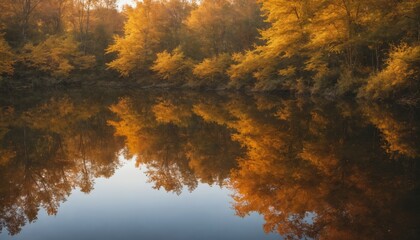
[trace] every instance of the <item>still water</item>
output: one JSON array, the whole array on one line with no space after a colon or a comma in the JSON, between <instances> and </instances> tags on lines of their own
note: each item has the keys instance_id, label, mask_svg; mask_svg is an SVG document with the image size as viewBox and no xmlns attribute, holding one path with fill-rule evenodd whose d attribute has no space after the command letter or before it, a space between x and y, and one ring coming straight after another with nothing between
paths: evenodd
<instances>
[{"instance_id":1,"label":"still water","mask_svg":"<svg viewBox=\"0 0 420 240\"><path fill-rule=\"evenodd\" d=\"M0 100L0 239L210 239L420 239L420 187L419 183L420 131L420 110L387 105L365 104L356 102L284 97L276 95L163 91L81 90L2 93Z\"/></svg>"}]
</instances>

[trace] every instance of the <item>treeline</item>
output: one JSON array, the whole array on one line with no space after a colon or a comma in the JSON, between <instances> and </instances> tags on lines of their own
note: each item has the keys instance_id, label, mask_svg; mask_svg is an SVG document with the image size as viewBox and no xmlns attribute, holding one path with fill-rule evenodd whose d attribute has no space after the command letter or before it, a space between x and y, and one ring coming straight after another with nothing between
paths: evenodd
<instances>
[{"instance_id":1,"label":"treeline","mask_svg":"<svg viewBox=\"0 0 420 240\"><path fill-rule=\"evenodd\" d=\"M54 63L60 74L92 67L90 55L99 56L101 66L118 71L122 77L136 80L144 85L220 89L247 89L257 91L286 90L300 94L318 94L336 97L349 95L372 100L398 100L405 103L415 104L419 100L420 32L420 3L416 0L300 0L296 1L278 0L206 0L200 1L174 0L146 0L137 3L136 8L126 7L121 15L116 9L114 0L103 0L98 2L93 0L48 0L56 3L71 2L72 8L64 8L69 13L76 9L72 14L50 16L53 11L38 7L36 11L47 15L35 14L27 22L23 13L11 15L5 14L3 18L11 20L5 29L7 42L0 40L1 57L0 73L12 73L14 58L8 43L14 48L34 38L37 45L26 45L21 51L24 56L22 62L39 69L46 57L51 57L58 50L45 53L50 48L45 40L60 33L71 33L76 44L73 49L64 48L74 53L75 48L81 52L73 54L62 53L58 59L68 59L64 64ZM39 59L30 59L40 51L46 56ZM125 17L124 29L118 28ZM46 0L38 0L40 5L46 4ZM48 21L49 17L60 21ZM117 34L112 42L112 34Z\"/></svg>"}]
</instances>

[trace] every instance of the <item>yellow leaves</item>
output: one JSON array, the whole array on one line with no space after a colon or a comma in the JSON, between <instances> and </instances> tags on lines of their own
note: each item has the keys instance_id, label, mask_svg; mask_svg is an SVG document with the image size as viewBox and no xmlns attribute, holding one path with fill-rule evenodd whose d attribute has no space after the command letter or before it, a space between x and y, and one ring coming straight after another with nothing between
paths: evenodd
<instances>
[{"instance_id":1,"label":"yellow leaves","mask_svg":"<svg viewBox=\"0 0 420 240\"><path fill-rule=\"evenodd\" d=\"M15 56L12 51L10 47L1 34L0 35L0 75L5 74L12 74L14 70L13 65L15 62Z\"/></svg>"},{"instance_id":2,"label":"yellow leaves","mask_svg":"<svg viewBox=\"0 0 420 240\"><path fill-rule=\"evenodd\" d=\"M308 47L313 49L316 48L322 48L332 52L341 52L341 44L350 39L348 33L350 26L346 25L351 21L345 17L352 17L346 15L345 9L342 5L342 2L333 0L324 5L322 5L314 15L312 19L310 24L305 28L310 34L310 42L308 43Z\"/></svg>"},{"instance_id":3,"label":"yellow leaves","mask_svg":"<svg viewBox=\"0 0 420 240\"><path fill-rule=\"evenodd\" d=\"M303 25L314 9L309 9L311 6L310 1L296 1L276 0L274 1L262 1L262 7L266 12L268 21L272 24L270 28L262 31L261 34L267 42L264 51L266 55L272 58L284 54L289 57L299 50L299 46L304 36Z\"/></svg>"},{"instance_id":4,"label":"yellow leaves","mask_svg":"<svg viewBox=\"0 0 420 240\"><path fill-rule=\"evenodd\" d=\"M157 54L157 58L154 62L153 66L150 68L154 71L157 72L159 76L165 80L175 81L176 80L186 80L181 78L186 78L188 73L192 66L191 60L187 59L180 48L176 48L170 53L166 51L166 50L162 52Z\"/></svg>"},{"instance_id":5,"label":"yellow leaves","mask_svg":"<svg viewBox=\"0 0 420 240\"><path fill-rule=\"evenodd\" d=\"M118 57L114 60L107 64L108 67L112 69L116 69L120 74L124 76L128 76L130 72L134 69L136 65L140 63L140 59L137 59L142 55L136 54L140 52L140 48L134 46L142 46L139 44L135 44L136 41L131 41L134 43L129 43L129 39L116 36L114 39L114 43L107 48L107 53L117 53Z\"/></svg>"},{"instance_id":6,"label":"yellow leaves","mask_svg":"<svg viewBox=\"0 0 420 240\"><path fill-rule=\"evenodd\" d=\"M24 50L25 51L22 57L23 63L35 69L49 74L54 77L67 77L75 70L82 70L90 68L95 64L95 56L84 55L79 49L79 45L73 38L64 36L52 36L35 46L31 44L25 45Z\"/></svg>"},{"instance_id":7,"label":"yellow leaves","mask_svg":"<svg viewBox=\"0 0 420 240\"><path fill-rule=\"evenodd\" d=\"M193 73L196 76L203 79L215 80L216 77L222 78L225 77L226 71L230 65L231 61L231 58L229 54L225 53L218 55L211 58L207 58L205 59L200 63L194 66Z\"/></svg>"},{"instance_id":8,"label":"yellow leaves","mask_svg":"<svg viewBox=\"0 0 420 240\"><path fill-rule=\"evenodd\" d=\"M406 17L402 21L402 16L414 15L415 4L410 4L381 0L351 0L347 1L335 0L299 0L295 1L279 0L260 1L262 9L270 26L260 31L263 44L255 46L253 50L234 56L236 63L231 66L228 72L233 84L240 85L238 78L245 83L244 79L252 77L255 82L252 89L259 90L286 89L305 93L310 86L313 93L321 92L327 94L344 95L348 93L354 94L363 83L357 78L352 78L349 82L343 79L350 75L343 74L342 79L337 81L341 72L348 69L353 73L366 72L371 66L364 60L374 57L372 51L366 51L366 45L372 44L386 51L386 39L389 39L388 43L406 34L411 42L417 42L413 34L416 30L410 28ZM409 75L416 74L408 67L404 68L401 64L387 67L402 67L391 71L401 73L393 77L394 83L389 83L390 89L397 85L398 78L404 78L404 72ZM297 72L305 76L301 79L297 78L290 79ZM381 64L380 54L376 53L377 68ZM397 29L391 22L407 26ZM305 79L307 72L311 76L310 80ZM405 9L406 13L402 13L400 8ZM245 85L251 85L249 80Z\"/></svg>"},{"instance_id":9,"label":"yellow leaves","mask_svg":"<svg viewBox=\"0 0 420 240\"><path fill-rule=\"evenodd\" d=\"M244 53L237 53L233 54L232 58L235 63L229 68L227 72L232 80L235 80L242 79L248 75L252 74L253 71L258 68L258 62L256 58L257 55L250 51L248 51Z\"/></svg>"},{"instance_id":10,"label":"yellow leaves","mask_svg":"<svg viewBox=\"0 0 420 240\"><path fill-rule=\"evenodd\" d=\"M390 97L392 93L398 93L408 88L418 86L418 80L420 57L420 45L410 46L406 44L402 44L391 51L388 59L386 68L381 71L377 74L372 76L368 79L367 84L360 90L359 96L374 99L386 99Z\"/></svg>"},{"instance_id":11,"label":"yellow leaves","mask_svg":"<svg viewBox=\"0 0 420 240\"><path fill-rule=\"evenodd\" d=\"M219 0L215 1L211 0L202 1L198 4L176 0L169 1L148 1L138 3L135 9L127 11L128 18L124 30L124 37L116 37L114 43L107 49L107 53L116 53L118 57L107 66L115 69L125 76L135 73L141 73L151 69L156 72L159 77L167 80L179 72L184 72L184 66L190 65L189 57L200 62L195 67L194 75L198 77L198 81L186 81L190 87L206 85L211 79L212 85L220 76L225 83L225 72L230 64L229 54L250 48L258 35L258 28L262 23L258 4L253 0L237 1ZM186 55L178 54L180 48L176 46L181 46ZM173 80L177 80L175 76Z\"/></svg>"},{"instance_id":12,"label":"yellow leaves","mask_svg":"<svg viewBox=\"0 0 420 240\"><path fill-rule=\"evenodd\" d=\"M302 48L305 44L307 32L304 29L304 25L311 14L309 1L300 1L271 0L267 1L261 1L263 10L265 11L270 27L261 31L262 40L266 41L264 45L256 46L253 51L249 51L242 55L237 55L233 57L237 63L232 65L228 72L231 78L234 82L250 76L257 80L254 89L259 90L269 90L278 89L284 82L286 75L291 76L298 68L290 64L285 64L287 69L279 70L279 68L284 68L281 61L286 61L295 57L301 57Z\"/></svg>"},{"instance_id":13,"label":"yellow leaves","mask_svg":"<svg viewBox=\"0 0 420 240\"><path fill-rule=\"evenodd\" d=\"M125 77L133 73L138 73L142 71L148 71L156 56L157 51L162 53L164 49L172 50L172 45L179 46L179 40L174 32L177 32L182 21L176 18L182 16L188 8L184 8L182 3L178 4L181 6L173 5L174 9L169 9L169 4L175 4L170 2L156 1L150 1L138 2L136 7L127 11L128 20L124 25L124 37L115 37L112 45L107 48L107 53L116 53L118 58L107 64L109 68L115 69Z\"/></svg>"},{"instance_id":14,"label":"yellow leaves","mask_svg":"<svg viewBox=\"0 0 420 240\"><path fill-rule=\"evenodd\" d=\"M248 83L251 77L257 80L256 84L253 89L260 90L272 90L278 87L280 79L275 77L277 71L278 59L267 56L264 50L264 45L252 51L248 51L244 54L235 54L233 57L236 63L231 66L228 71L231 81L231 85L242 87Z\"/></svg>"},{"instance_id":15,"label":"yellow leaves","mask_svg":"<svg viewBox=\"0 0 420 240\"><path fill-rule=\"evenodd\" d=\"M107 64L109 68L115 69L119 72L124 76L128 76L130 72L134 70L138 66L146 63L147 59L146 52L144 51L144 47L142 43L144 41L142 38L138 39L137 35L134 33L127 34L127 32L132 30L125 30L127 36L124 38L117 36L114 39L114 43L107 48L107 53L117 53L118 58ZM129 17L129 21L133 21L133 19Z\"/></svg>"}]
</instances>

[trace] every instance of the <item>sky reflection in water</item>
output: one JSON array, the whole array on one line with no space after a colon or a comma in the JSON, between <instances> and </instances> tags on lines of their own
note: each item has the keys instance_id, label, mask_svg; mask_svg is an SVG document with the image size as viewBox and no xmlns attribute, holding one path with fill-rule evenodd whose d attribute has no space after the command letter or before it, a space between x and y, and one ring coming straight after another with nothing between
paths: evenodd
<instances>
[{"instance_id":1,"label":"sky reflection in water","mask_svg":"<svg viewBox=\"0 0 420 240\"><path fill-rule=\"evenodd\" d=\"M35 223L25 226L20 234L15 237L7 236L4 232L1 239L29 239L33 240L58 239L168 239L279 239L275 234L266 235L261 228L263 221L261 217L256 214L243 219L235 216L230 204L229 190L215 186L211 187L205 184L201 184L192 192L184 192L180 195L163 191L157 191L152 188L153 184L147 182L145 175L135 168L133 162L127 162L110 179L100 178L95 180L95 189L89 194L85 194L77 190L73 191L67 201L61 205L57 216L48 216L45 211L40 211L39 218Z\"/></svg>"}]
</instances>

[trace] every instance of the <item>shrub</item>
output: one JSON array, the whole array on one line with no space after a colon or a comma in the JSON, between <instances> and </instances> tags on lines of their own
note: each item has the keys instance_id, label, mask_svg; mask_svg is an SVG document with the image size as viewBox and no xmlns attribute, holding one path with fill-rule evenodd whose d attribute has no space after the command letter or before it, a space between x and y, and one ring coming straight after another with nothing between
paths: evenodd
<instances>
[{"instance_id":1,"label":"shrub","mask_svg":"<svg viewBox=\"0 0 420 240\"><path fill-rule=\"evenodd\" d=\"M85 55L79 50L79 45L73 38L65 36L52 36L37 45L29 44L25 45L22 60L25 65L33 68L39 71L50 75L54 77L68 77L71 72L83 70L91 68L95 63L95 56Z\"/></svg>"},{"instance_id":2,"label":"shrub","mask_svg":"<svg viewBox=\"0 0 420 240\"><path fill-rule=\"evenodd\" d=\"M202 62L195 65L193 70L193 74L197 77L201 79L205 80L211 83L220 83L224 82L228 77L226 72L232 62L231 56L226 53L221 54L210 58L205 58Z\"/></svg>"},{"instance_id":3,"label":"shrub","mask_svg":"<svg viewBox=\"0 0 420 240\"><path fill-rule=\"evenodd\" d=\"M226 71L229 66L231 62L231 58L229 54L225 53L224 53L214 57L205 59L200 63L194 66L193 73L196 76L202 78L226 77Z\"/></svg>"},{"instance_id":4,"label":"shrub","mask_svg":"<svg viewBox=\"0 0 420 240\"><path fill-rule=\"evenodd\" d=\"M162 52L157 54L157 58L154 62L153 66L150 68L154 71L163 79L168 81L175 82L185 81L191 71L192 63L190 59L186 58L184 54L180 48L176 48L171 53L166 50Z\"/></svg>"},{"instance_id":5,"label":"shrub","mask_svg":"<svg viewBox=\"0 0 420 240\"><path fill-rule=\"evenodd\" d=\"M359 92L359 97L374 100L379 100L394 99L397 94L402 98L411 98L413 97L418 98L416 95L419 90L419 79L420 57L420 45L412 46L405 44L401 44L401 45L392 49L386 62L386 66L383 70L369 78L366 84Z\"/></svg>"}]
</instances>

